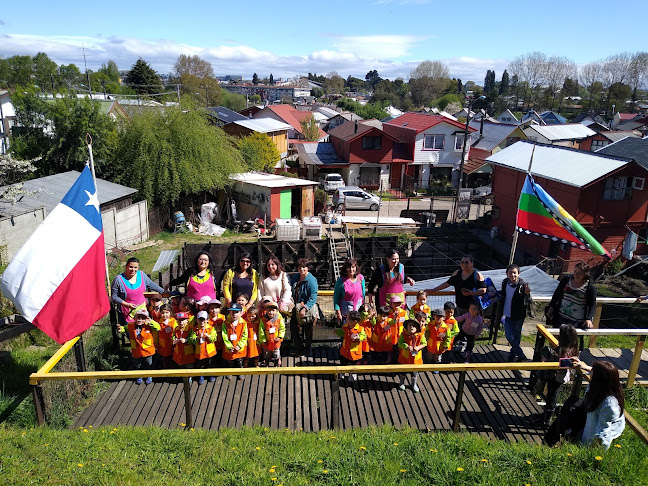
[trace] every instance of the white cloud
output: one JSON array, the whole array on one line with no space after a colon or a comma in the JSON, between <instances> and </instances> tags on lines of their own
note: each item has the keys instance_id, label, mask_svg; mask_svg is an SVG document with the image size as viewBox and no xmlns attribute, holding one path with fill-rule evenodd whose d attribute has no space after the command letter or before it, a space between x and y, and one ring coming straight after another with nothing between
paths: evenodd
<instances>
[{"instance_id":1,"label":"white cloud","mask_svg":"<svg viewBox=\"0 0 648 486\"><path fill-rule=\"evenodd\" d=\"M0 56L5 57L16 55L34 55L39 52L45 52L58 64L74 63L83 70L83 45L89 68L95 70L112 58L122 70L129 69L140 56L160 73L170 73L179 54L197 55L211 62L216 75L241 74L250 78L255 71L262 77L273 73L275 78L311 73L325 74L334 70L345 78L350 75L363 78L368 71L376 69L382 77L393 79L400 77L409 80L409 73L423 60L404 60L410 50L418 43L424 41L422 37L402 35L335 36L331 48L298 55L286 56L244 45L233 45L223 42L219 45L204 47L191 46L164 39L156 40L144 40L131 37L112 36L102 37L48 36L0 34ZM480 83L488 69L495 69L499 76L509 61L459 57L443 60L449 67L451 76Z\"/></svg>"}]
</instances>

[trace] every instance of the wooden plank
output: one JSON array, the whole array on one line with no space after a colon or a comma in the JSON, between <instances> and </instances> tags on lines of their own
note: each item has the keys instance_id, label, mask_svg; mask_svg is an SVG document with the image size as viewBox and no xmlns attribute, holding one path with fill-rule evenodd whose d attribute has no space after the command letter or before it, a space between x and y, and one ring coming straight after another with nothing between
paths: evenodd
<instances>
[{"instance_id":1,"label":"wooden plank","mask_svg":"<svg viewBox=\"0 0 648 486\"><path fill-rule=\"evenodd\" d=\"M279 407L279 396L283 393L283 389L285 385L285 380L293 377L286 376L276 375L273 383L272 398L271 406L269 410L270 420L270 427L276 430L280 428L279 421L279 416L280 412Z\"/></svg>"},{"instance_id":2,"label":"wooden plank","mask_svg":"<svg viewBox=\"0 0 648 486\"><path fill-rule=\"evenodd\" d=\"M232 377L231 383L233 388L229 396L229 411L226 406L224 412L224 416L222 422L224 427L230 428L234 428L238 415L242 406L241 399L242 389L245 385L245 379L238 379L238 377Z\"/></svg>"},{"instance_id":3,"label":"wooden plank","mask_svg":"<svg viewBox=\"0 0 648 486\"><path fill-rule=\"evenodd\" d=\"M361 393L365 411L368 426L373 426L377 425L374 408L375 390L375 385L371 374L362 375L360 382L361 384L360 394Z\"/></svg>"},{"instance_id":4,"label":"wooden plank","mask_svg":"<svg viewBox=\"0 0 648 486\"><path fill-rule=\"evenodd\" d=\"M134 425L134 422L139 415L145 402L145 397L147 398L150 393L152 387L146 385L143 383L140 385L136 385L136 390L132 400L129 404L123 415L120 418L120 423L126 425ZM134 416L134 420L130 418Z\"/></svg>"},{"instance_id":5,"label":"wooden plank","mask_svg":"<svg viewBox=\"0 0 648 486\"><path fill-rule=\"evenodd\" d=\"M247 414L247 409L251 407L253 408L253 404L251 404L249 399L250 395L251 381L252 376L246 376L243 381L239 382L242 384L240 398L240 405L234 426L236 428L240 428L244 425Z\"/></svg>"},{"instance_id":6,"label":"wooden plank","mask_svg":"<svg viewBox=\"0 0 648 486\"><path fill-rule=\"evenodd\" d=\"M202 399L199 405L194 405L193 410L193 418L194 428L210 428L205 426L205 419L207 415L209 405L211 401L215 386L215 382L210 382L206 376L204 384L200 386L202 393Z\"/></svg>"},{"instance_id":7,"label":"wooden plank","mask_svg":"<svg viewBox=\"0 0 648 486\"><path fill-rule=\"evenodd\" d=\"M203 419L203 423L202 427L206 429L212 430L216 430L214 423L214 413L216 408L219 401L221 401L221 396L220 396L224 381L228 381L224 377L218 376L212 384L213 386L210 398L207 404L205 415Z\"/></svg>"},{"instance_id":8,"label":"wooden plank","mask_svg":"<svg viewBox=\"0 0 648 486\"><path fill-rule=\"evenodd\" d=\"M268 383L269 375L259 376L258 386L255 403L254 418L254 425L257 426L261 424L263 412L264 403L265 395L265 389Z\"/></svg>"},{"instance_id":9,"label":"wooden plank","mask_svg":"<svg viewBox=\"0 0 648 486\"><path fill-rule=\"evenodd\" d=\"M114 394L119 382L114 382L110 384L109 388L97 396L94 402L79 414L75 418L70 427L70 429L75 429L81 426L89 425L98 426L102 424L97 419L103 410L107 410L105 406L106 403L109 399Z\"/></svg>"},{"instance_id":10,"label":"wooden plank","mask_svg":"<svg viewBox=\"0 0 648 486\"><path fill-rule=\"evenodd\" d=\"M258 392L259 376L258 375L254 376L250 376L250 382L248 396L248 404L244 421L244 426L252 426L254 423L254 415Z\"/></svg>"},{"instance_id":11,"label":"wooden plank","mask_svg":"<svg viewBox=\"0 0 648 486\"><path fill-rule=\"evenodd\" d=\"M330 403L330 387L327 391L327 387L330 383L330 379L328 375L317 375L317 395L320 430L326 430L330 429L331 419L328 410ZM323 348L313 348L314 356L316 356L316 365L320 366L326 363L325 358L325 353Z\"/></svg>"},{"instance_id":12,"label":"wooden plank","mask_svg":"<svg viewBox=\"0 0 648 486\"><path fill-rule=\"evenodd\" d=\"M231 377L231 380L226 376L223 378L217 403L214 413L212 424L212 430L219 430L225 427L225 417L227 416L228 410L223 411L230 402L229 396L231 392L235 378Z\"/></svg>"},{"instance_id":13,"label":"wooden plank","mask_svg":"<svg viewBox=\"0 0 648 486\"><path fill-rule=\"evenodd\" d=\"M434 388L429 385L430 381L428 375L431 373L420 373L418 382L419 382L420 393L419 406L422 414L425 418L426 426L426 430L443 430L443 423L439 415L439 397L436 396Z\"/></svg>"},{"instance_id":14,"label":"wooden plank","mask_svg":"<svg viewBox=\"0 0 648 486\"><path fill-rule=\"evenodd\" d=\"M317 402L317 394L316 387L317 375L307 375L306 377L309 387L309 396L311 431L316 432L320 430ZM310 367L314 366L314 359L310 358L308 361L308 366Z\"/></svg>"},{"instance_id":15,"label":"wooden plank","mask_svg":"<svg viewBox=\"0 0 648 486\"><path fill-rule=\"evenodd\" d=\"M161 383L156 383L157 392L150 403L147 414L143 418L143 420L137 425L146 426L150 426L153 422L154 419L158 414L166 396L167 396L169 389L169 383L165 381Z\"/></svg>"},{"instance_id":16,"label":"wooden plank","mask_svg":"<svg viewBox=\"0 0 648 486\"><path fill-rule=\"evenodd\" d=\"M130 379L124 389L125 393L123 396L121 403L114 413L110 423L114 425L123 423L121 421L124 415L128 409L129 405L132 405L133 398L138 390L140 386Z\"/></svg>"},{"instance_id":17,"label":"wooden plank","mask_svg":"<svg viewBox=\"0 0 648 486\"><path fill-rule=\"evenodd\" d=\"M158 425L162 427L175 428L178 422L173 422L176 410L178 409L183 410L184 407L182 398L183 390L183 384L174 380L170 380L169 383L170 395L160 407L160 413L153 419L153 425Z\"/></svg>"},{"instance_id":18,"label":"wooden plank","mask_svg":"<svg viewBox=\"0 0 648 486\"><path fill-rule=\"evenodd\" d=\"M92 418L99 426L104 425L107 417L111 410L117 407L117 403L119 403L119 398L125 388L126 382L124 379L117 382L113 382L110 389L106 393L103 400L97 403L100 412L97 416ZM113 393L109 393L111 389ZM104 398L107 396L107 400Z\"/></svg>"},{"instance_id":19,"label":"wooden plank","mask_svg":"<svg viewBox=\"0 0 648 486\"><path fill-rule=\"evenodd\" d=\"M266 378L265 389L263 397L263 405L261 409L261 425L265 427L270 427L270 423L271 415L269 411L272 401L272 394L274 385L274 381L277 375L267 375Z\"/></svg>"},{"instance_id":20,"label":"wooden plank","mask_svg":"<svg viewBox=\"0 0 648 486\"><path fill-rule=\"evenodd\" d=\"M286 413L286 421L285 426L287 429L294 430L295 426L295 410L296 406L295 393L295 381L296 380L292 379L287 382L286 387L285 405ZM294 357L290 356L287 356L283 358L287 364L287 366L294 366Z\"/></svg>"},{"instance_id":21,"label":"wooden plank","mask_svg":"<svg viewBox=\"0 0 648 486\"><path fill-rule=\"evenodd\" d=\"M310 400L309 377L305 375L299 375L295 378L301 381L301 397L302 411L302 426L303 430L308 432L312 431L311 414Z\"/></svg>"},{"instance_id":22,"label":"wooden plank","mask_svg":"<svg viewBox=\"0 0 648 486\"><path fill-rule=\"evenodd\" d=\"M300 377L296 374L294 377L294 385L295 389L294 393L295 413L294 430L303 430L303 416L301 408L302 408L302 386Z\"/></svg>"}]
</instances>

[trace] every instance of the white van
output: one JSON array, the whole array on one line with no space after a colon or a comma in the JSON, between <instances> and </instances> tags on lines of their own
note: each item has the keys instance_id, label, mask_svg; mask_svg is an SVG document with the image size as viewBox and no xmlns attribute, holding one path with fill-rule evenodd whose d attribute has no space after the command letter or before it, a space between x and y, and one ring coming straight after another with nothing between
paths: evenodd
<instances>
[{"instance_id":1,"label":"white van","mask_svg":"<svg viewBox=\"0 0 648 486\"><path fill-rule=\"evenodd\" d=\"M332 192L341 187L345 185L344 181L342 177L339 173L321 173L319 176L319 184L322 189L327 192Z\"/></svg>"}]
</instances>

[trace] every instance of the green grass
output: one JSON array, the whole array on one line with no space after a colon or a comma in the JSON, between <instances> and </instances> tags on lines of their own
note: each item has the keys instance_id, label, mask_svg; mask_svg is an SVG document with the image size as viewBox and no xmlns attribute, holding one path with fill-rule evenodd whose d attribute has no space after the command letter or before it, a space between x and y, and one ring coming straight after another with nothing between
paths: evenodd
<instances>
[{"instance_id":1,"label":"green grass","mask_svg":"<svg viewBox=\"0 0 648 486\"><path fill-rule=\"evenodd\" d=\"M156 428L88 428L79 431L14 429L0 430L1 474L16 484L55 482L61 484L276 484L350 484L545 485L632 485L643 484L648 460L643 444L626 432L610 450L591 449L569 444L558 449L524 443L510 444L498 441L490 442L478 436L447 433L422 433L408 429L399 431L389 427L341 432L304 433L252 428L215 432L200 430L167 430Z\"/></svg>"}]
</instances>

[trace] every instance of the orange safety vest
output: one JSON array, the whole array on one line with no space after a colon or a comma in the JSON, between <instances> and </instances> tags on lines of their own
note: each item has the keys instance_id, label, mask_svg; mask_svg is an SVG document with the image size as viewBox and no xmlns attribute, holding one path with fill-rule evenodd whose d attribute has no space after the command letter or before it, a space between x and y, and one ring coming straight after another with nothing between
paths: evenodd
<instances>
[{"instance_id":1,"label":"orange safety vest","mask_svg":"<svg viewBox=\"0 0 648 486\"><path fill-rule=\"evenodd\" d=\"M404 349L400 348L399 351L398 363L403 364L422 364L422 350L418 351L414 357L410 352L409 349ZM421 345L421 341L423 337L423 333L410 334L406 332L400 337L407 346L417 346Z\"/></svg>"},{"instance_id":2,"label":"orange safety vest","mask_svg":"<svg viewBox=\"0 0 648 486\"><path fill-rule=\"evenodd\" d=\"M222 336L221 332L222 326L225 320L225 316L223 314L219 313L216 319L209 318L209 322L212 327L217 330L217 334L216 349L217 353L222 351L223 347L223 343Z\"/></svg>"},{"instance_id":3,"label":"orange safety vest","mask_svg":"<svg viewBox=\"0 0 648 486\"><path fill-rule=\"evenodd\" d=\"M139 335L137 332L137 328L135 322L130 322L128 326L129 337L131 345L131 351L134 358L139 358L151 356L155 354L155 347L153 343L153 337L150 326L146 324L140 328Z\"/></svg>"},{"instance_id":4,"label":"orange safety vest","mask_svg":"<svg viewBox=\"0 0 648 486\"><path fill-rule=\"evenodd\" d=\"M240 317L233 327L231 323L224 323L222 327L223 331L227 334L229 340L233 347L241 340L244 330L247 330L247 322ZM247 353L246 346L243 346L239 351L235 353L224 345L223 348L223 358L230 361L239 358L245 358ZM232 341L231 335L235 334L236 338Z\"/></svg>"},{"instance_id":5,"label":"orange safety vest","mask_svg":"<svg viewBox=\"0 0 648 486\"><path fill-rule=\"evenodd\" d=\"M434 354L444 353L447 349L441 349L441 345L444 340L447 336L448 332L448 326L444 323L437 327L434 322L431 322L427 332L427 350Z\"/></svg>"},{"instance_id":6,"label":"orange safety vest","mask_svg":"<svg viewBox=\"0 0 648 486\"><path fill-rule=\"evenodd\" d=\"M175 344L174 348L173 359L175 363L179 365L191 364L195 362L194 345L188 342ZM178 327L173 331L174 338L179 339L181 338L188 339L190 335L190 329L182 330Z\"/></svg>"},{"instance_id":7,"label":"orange safety vest","mask_svg":"<svg viewBox=\"0 0 648 486\"><path fill-rule=\"evenodd\" d=\"M445 323L448 327L448 332L453 335L452 336L448 345L450 350L452 348L456 335L458 335L460 331L459 328L458 323L454 317L450 317L450 318L445 319Z\"/></svg>"},{"instance_id":8,"label":"orange safety vest","mask_svg":"<svg viewBox=\"0 0 648 486\"><path fill-rule=\"evenodd\" d=\"M160 322L159 323L161 327L160 331L158 331L158 342L157 351L160 355L165 357L169 357L173 355L173 338L174 340L173 331L178 325L176 319L170 316L168 323Z\"/></svg>"},{"instance_id":9,"label":"orange safety vest","mask_svg":"<svg viewBox=\"0 0 648 486\"><path fill-rule=\"evenodd\" d=\"M367 338L366 340L362 341L362 352L370 352L370 340L372 336L372 324L370 318L366 318L361 322L361 326L364 328Z\"/></svg>"},{"instance_id":10,"label":"orange safety vest","mask_svg":"<svg viewBox=\"0 0 648 486\"><path fill-rule=\"evenodd\" d=\"M391 337L391 341L392 345L397 345L399 338L403 331L403 324L407 318L407 311L399 307L397 314L392 310L389 316L393 321L392 326L390 330Z\"/></svg>"},{"instance_id":11,"label":"orange safety vest","mask_svg":"<svg viewBox=\"0 0 648 486\"><path fill-rule=\"evenodd\" d=\"M274 341L275 337L279 337L280 328L279 327L281 323L280 321L282 318L278 315L274 322L271 321L264 318L261 319L261 323L264 327L264 331L267 342L261 343L261 346L266 349L272 351L281 347L282 339L278 342ZM274 332L270 334L269 329L274 326Z\"/></svg>"},{"instance_id":12,"label":"orange safety vest","mask_svg":"<svg viewBox=\"0 0 648 486\"><path fill-rule=\"evenodd\" d=\"M259 357L260 353L257 341L258 341L259 323L259 319L255 319L257 320L251 322L247 322L248 331L247 350L246 354L247 358L252 358Z\"/></svg>"},{"instance_id":13,"label":"orange safety vest","mask_svg":"<svg viewBox=\"0 0 648 486\"><path fill-rule=\"evenodd\" d=\"M342 345L340 349L340 354L352 362L362 358L362 348L361 341L355 341L351 339L352 335L360 335L362 328L358 323L353 328L349 328L347 325L343 326L344 335Z\"/></svg>"},{"instance_id":14,"label":"orange safety vest","mask_svg":"<svg viewBox=\"0 0 648 486\"><path fill-rule=\"evenodd\" d=\"M209 337L213 330L213 329L208 321L205 329L195 328L193 332L197 335L197 340L195 346L195 358L198 360L206 359L215 356L216 352L216 343L211 341Z\"/></svg>"},{"instance_id":15,"label":"orange safety vest","mask_svg":"<svg viewBox=\"0 0 648 486\"><path fill-rule=\"evenodd\" d=\"M377 321L373 328L370 340L370 346L373 351L380 352L390 351L392 348L391 339L391 335L390 331L385 331L385 327L389 321L389 318L386 318L381 321Z\"/></svg>"},{"instance_id":16,"label":"orange safety vest","mask_svg":"<svg viewBox=\"0 0 648 486\"><path fill-rule=\"evenodd\" d=\"M413 315L420 311L425 313L428 317L429 319L431 311L430 306L424 303L423 305L419 305L418 301L411 309Z\"/></svg>"}]
</instances>

